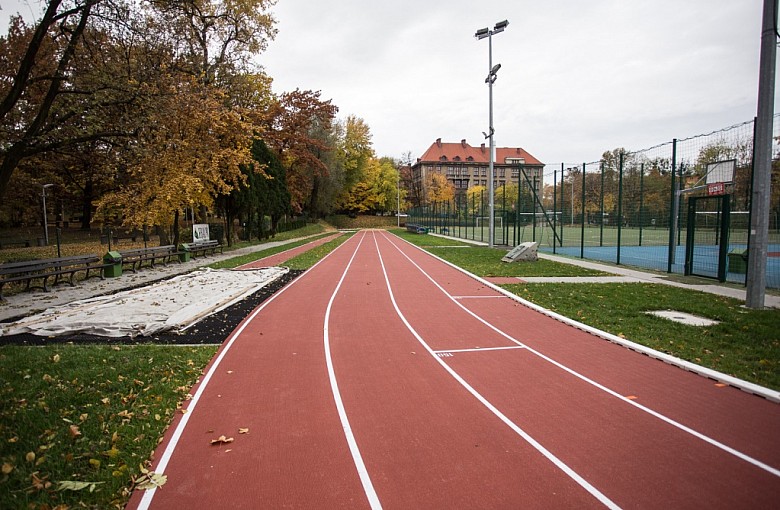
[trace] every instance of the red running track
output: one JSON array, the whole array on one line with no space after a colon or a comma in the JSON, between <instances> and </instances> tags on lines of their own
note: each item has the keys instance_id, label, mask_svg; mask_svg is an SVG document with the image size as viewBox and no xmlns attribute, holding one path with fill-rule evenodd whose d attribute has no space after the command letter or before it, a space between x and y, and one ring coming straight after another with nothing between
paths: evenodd
<instances>
[{"instance_id":1,"label":"red running track","mask_svg":"<svg viewBox=\"0 0 780 510\"><path fill-rule=\"evenodd\" d=\"M161 489L134 493L128 508L543 508L560 507L773 508L780 498L780 406L616 345L531 310L386 232L363 230L256 310L223 346L193 394L188 413L177 417L155 455L155 470L169 477ZM224 434L235 441L212 446L209 441Z\"/></svg>"},{"instance_id":2,"label":"red running track","mask_svg":"<svg viewBox=\"0 0 780 510\"><path fill-rule=\"evenodd\" d=\"M296 256L326 243L342 235L339 231L336 233L323 237L302 245L268 256L240 266L236 269L242 270L278 266L290 259Z\"/></svg>"}]
</instances>

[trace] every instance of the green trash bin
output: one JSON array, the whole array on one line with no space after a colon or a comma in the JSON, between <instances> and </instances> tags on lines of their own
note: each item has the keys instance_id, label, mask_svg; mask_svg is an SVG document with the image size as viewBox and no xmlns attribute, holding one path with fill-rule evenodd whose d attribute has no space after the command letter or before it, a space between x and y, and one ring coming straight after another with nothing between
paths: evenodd
<instances>
[{"instance_id":1,"label":"green trash bin","mask_svg":"<svg viewBox=\"0 0 780 510\"><path fill-rule=\"evenodd\" d=\"M745 274L747 270L748 249L735 249L728 253L728 272L740 274Z\"/></svg>"},{"instance_id":2,"label":"green trash bin","mask_svg":"<svg viewBox=\"0 0 780 510\"><path fill-rule=\"evenodd\" d=\"M103 258L104 264L111 264L104 266L103 271L104 277L118 277L122 275L122 257L120 253L116 251L110 251L105 254Z\"/></svg>"},{"instance_id":3,"label":"green trash bin","mask_svg":"<svg viewBox=\"0 0 780 510\"><path fill-rule=\"evenodd\" d=\"M179 261L183 263L186 262L190 262L192 254L189 249L189 244L184 243L179 246Z\"/></svg>"}]
</instances>

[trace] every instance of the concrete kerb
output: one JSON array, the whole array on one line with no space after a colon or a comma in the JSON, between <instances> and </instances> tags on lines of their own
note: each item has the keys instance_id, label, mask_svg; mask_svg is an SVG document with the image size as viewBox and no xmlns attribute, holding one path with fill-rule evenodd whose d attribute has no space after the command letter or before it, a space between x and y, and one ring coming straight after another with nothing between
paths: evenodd
<instances>
[{"instance_id":1,"label":"concrete kerb","mask_svg":"<svg viewBox=\"0 0 780 510\"><path fill-rule=\"evenodd\" d=\"M59 285L51 292L36 290L26 291L7 296L7 302L0 306L0 320L4 321L32 314L51 307L63 305L70 302L146 285L192 271L213 263L287 244L300 240L321 235L321 233L310 236L282 241L273 241L192 260L188 262L172 262L165 265L157 265L153 268L146 268L136 273L126 273L117 278L108 278L104 280L92 279L79 282L73 287Z\"/></svg>"}]
</instances>

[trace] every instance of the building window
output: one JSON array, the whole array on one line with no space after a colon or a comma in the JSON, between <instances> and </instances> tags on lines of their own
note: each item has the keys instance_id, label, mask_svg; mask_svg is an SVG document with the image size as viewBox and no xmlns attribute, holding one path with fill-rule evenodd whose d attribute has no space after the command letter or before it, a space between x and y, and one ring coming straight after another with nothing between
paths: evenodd
<instances>
[{"instance_id":1,"label":"building window","mask_svg":"<svg viewBox=\"0 0 780 510\"><path fill-rule=\"evenodd\" d=\"M505 176L505 169L503 168L499 168L498 171L498 177L504 178Z\"/></svg>"},{"instance_id":2,"label":"building window","mask_svg":"<svg viewBox=\"0 0 780 510\"><path fill-rule=\"evenodd\" d=\"M486 177L487 175L487 168L483 168L485 167L481 168L481 175L482 177Z\"/></svg>"}]
</instances>

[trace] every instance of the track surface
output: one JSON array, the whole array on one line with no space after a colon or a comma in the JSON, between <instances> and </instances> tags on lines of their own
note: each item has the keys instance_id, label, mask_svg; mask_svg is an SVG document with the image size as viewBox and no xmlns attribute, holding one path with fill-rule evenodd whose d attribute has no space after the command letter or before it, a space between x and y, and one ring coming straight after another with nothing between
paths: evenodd
<instances>
[{"instance_id":1,"label":"track surface","mask_svg":"<svg viewBox=\"0 0 780 510\"><path fill-rule=\"evenodd\" d=\"M162 489L134 493L128 508L544 508L559 507L773 508L780 499L780 406L626 349L532 311L401 240L382 231L362 231L261 306L230 336L196 388L187 413L176 418L156 453L156 469L169 477ZM211 446L211 440L223 435L234 441Z\"/></svg>"}]
</instances>

